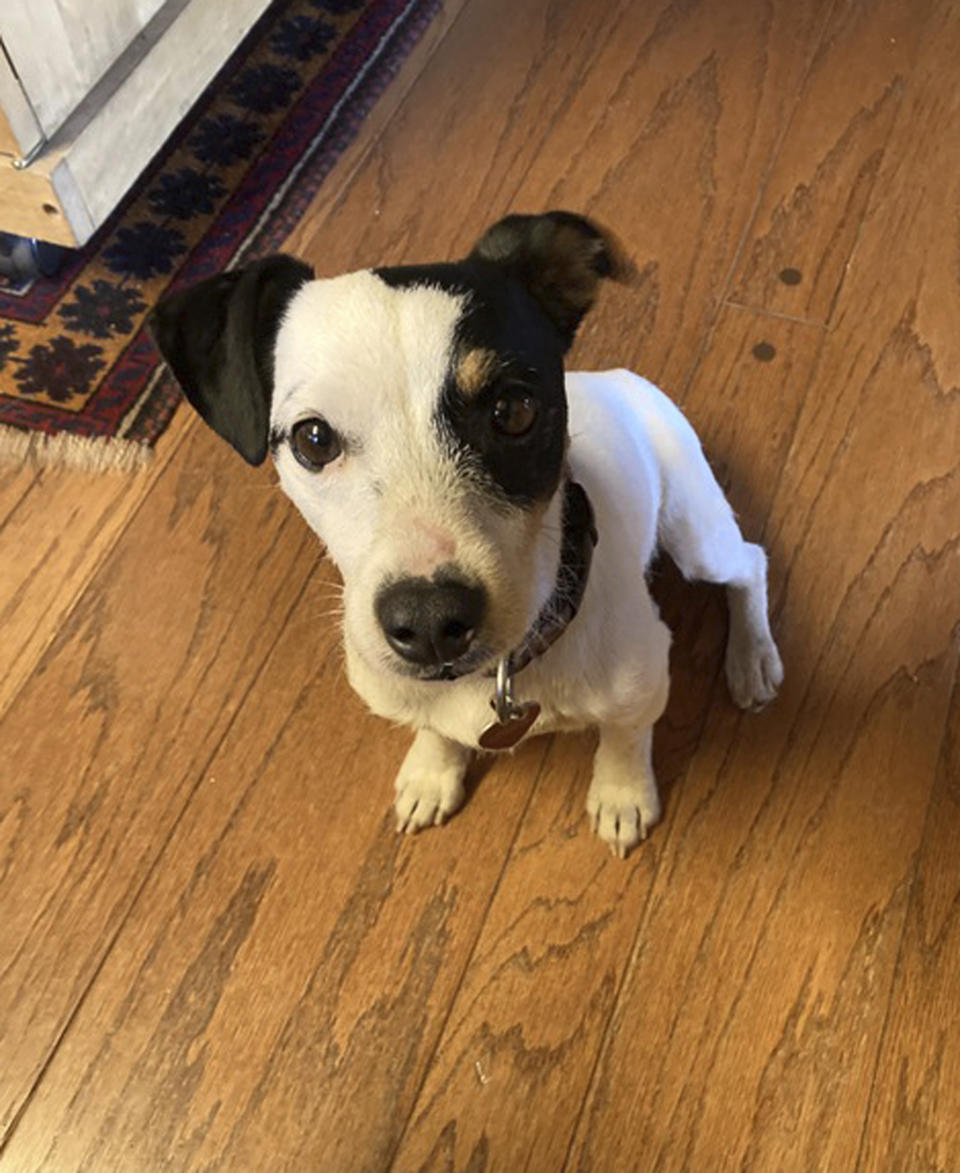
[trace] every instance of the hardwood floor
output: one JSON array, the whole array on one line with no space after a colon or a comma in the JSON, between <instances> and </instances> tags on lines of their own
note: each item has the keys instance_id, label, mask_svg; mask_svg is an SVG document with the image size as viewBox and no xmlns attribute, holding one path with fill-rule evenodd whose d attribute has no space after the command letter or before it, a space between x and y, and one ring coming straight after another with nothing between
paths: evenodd
<instances>
[{"instance_id":1,"label":"hardwood floor","mask_svg":"<svg viewBox=\"0 0 960 1173\"><path fill-rule=\"evenodd\" d=\"M288 243L326 274L375 263L457 256L500 213L567 205L613 227L638 268L632 285L607 288L575 347L574 366L632 366L662 384L691 417L748 533L771 551L771 605L788 675L781 698L760 717L734 710L720 674L725 619L718 591L684 584L670 565L654 567L654 590L675 633L672 698L654 743L666 818L625 864L600 848L583 816L593 737L539 738L492 765L448 827L412 838L395 836L389 800L408 736L369 715L346 685L335 625L336 575L266 469L250 470L185 412L139 478L4 471L0 488L0 1171L307 1170L578 1170L923 1171L960 1169L960 178L960 6L944 0L738 0L734 3L467 0L450 8Z\"/></svg>"}]
</instances>

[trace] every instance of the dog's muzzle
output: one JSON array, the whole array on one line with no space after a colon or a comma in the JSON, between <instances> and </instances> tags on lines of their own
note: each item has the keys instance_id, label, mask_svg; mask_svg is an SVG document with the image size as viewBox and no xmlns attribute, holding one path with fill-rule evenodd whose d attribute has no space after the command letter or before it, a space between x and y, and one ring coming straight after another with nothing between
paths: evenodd
<instances>
[{"instance_id":1,"label":"dog's muzzle","mask_svg":"<svg viewBox=\"0 0 960 1173\"><path fill-rule=\"evenodd\" d=\"M376 617L390 647L409 667L409 673L423 680L450 681L486 668L488 676L499 673L504 683L496 694L507 697L513 676L542 654L561 636L575 617L585 592L594 548L598 539L592 507L583 487L569 478L565 485L560 559L553 591L520 644L509 653L497 655L494 668L489 667L494 651L475 642L487 610L487 597L483 586L473 586L445 572L432 579L404 578L384 585L373 602Z\"/></svg>"}]
</instances>

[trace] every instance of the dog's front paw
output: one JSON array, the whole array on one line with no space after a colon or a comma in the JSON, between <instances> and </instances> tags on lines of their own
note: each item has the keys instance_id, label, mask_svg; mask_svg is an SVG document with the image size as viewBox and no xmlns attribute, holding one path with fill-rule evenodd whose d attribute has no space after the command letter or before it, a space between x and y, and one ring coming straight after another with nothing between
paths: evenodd
<instances>
[{"instance_id":1,"label":"dog's front paw","mask_svg":"<svg viewBox=\"0 0 960 1173\"><path fill-rule=\"evenodd\" d=\"M429 730L422 730L417 736L398 774L395 785L396 792L395 807L398 831L413 832L429 826L440 825L463 804L464 796L463 779L469 755L467 750Z\"/></svg>"},{"instance_id":2,"label":"dog's front paw","mask_svg":"<svg viewBox=\"0 0 960 1173\"><path fill-rule=\"evenodd\" d=\"M652 728L648 726L638 729L607 726L601 728L593 775L585 806L594 831L621 858L646 837L649 831L660 819L661 807L651 759Z\"/></svg>"},{"instance_id":3,"label":"dog's front paw","mask_svg":"<svg viewBox=\"0 0 960 1173\"><path fill-rule=\"evenodd\" d=\"M595 781L590 788L587 799L587 810L593 830L621 858L625 858L630 850L646 838L649 831L660 819L661 807L655 782L639 785L632 783L622 784Z\"/></svg>"},{"instance_id":4,"label":"dog's front paw","mask_svg":"<svg viewBox=\"0 0 960 1173\"><path fill-rule=\"evenodd\" d=\"M735 638L732 633L726 651L725 669L731 697L740 708L758 712L775 698L784 677L784 671L777 647L770 636L761 639Z\"/></svg>"},{"instance_id":5,"label":"dog's front paw","mask_svg":"<svg viewBox=\"0 0 960 1173\"><path fill-rule=\"evenodd\" d=\"M398 831L414 832L428 826L439 825L462 805L464 794L462 782L458 773L451 774L450 770L435 770L406 775L403 770L397 780L395 805Z\"/></svg>"}]
</instances>

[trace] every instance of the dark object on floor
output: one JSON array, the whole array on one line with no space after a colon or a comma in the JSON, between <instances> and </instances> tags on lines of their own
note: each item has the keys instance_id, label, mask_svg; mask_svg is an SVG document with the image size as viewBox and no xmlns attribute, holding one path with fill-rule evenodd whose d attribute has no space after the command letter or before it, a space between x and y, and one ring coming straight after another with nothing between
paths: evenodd
<instances>
[{"instance_id":1,"label":"dark object on floor","mask_svg":"<svg viewBox=\"0 0 960 1173\"><path fill-rule=\"evenodd\" d=\"M60 246L31 238L21 237L6 233L0 233L0 277L6 278L13 284L21 284L41 277L54 277L70 251Z\"/></svg>"}]
</instances>

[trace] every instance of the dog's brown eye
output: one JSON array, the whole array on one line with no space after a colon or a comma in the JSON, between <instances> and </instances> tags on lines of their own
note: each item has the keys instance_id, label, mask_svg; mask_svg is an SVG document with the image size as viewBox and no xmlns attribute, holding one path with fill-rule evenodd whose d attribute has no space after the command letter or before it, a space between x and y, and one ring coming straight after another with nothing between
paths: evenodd
<instances>
[{"instance_id":1,"label":"dog's brown eye","mask_svg":"<svg viewBox=\"0 0 960 1173\"><path fill-rule=\"evenodd\" d=\"M502 433L513 436L522 436L530 430L536 420L537 412L537 401L525 393L501 395L496 401L493 407L492 417L495 428Z\"/></svg>"},{"instance_id":2,"label":"dog's brown eye","mask_svg":"<svg viewBox=\"0 0 960 1173\"><path fill-rule=\"evenodd\" d=\"M299 422L294 426L291 436L291 446L294 454L299 463L311 471L318 471L338 457L342 451L339 437L322 418L310 418Z\"/></svg>"}]
</instances>

